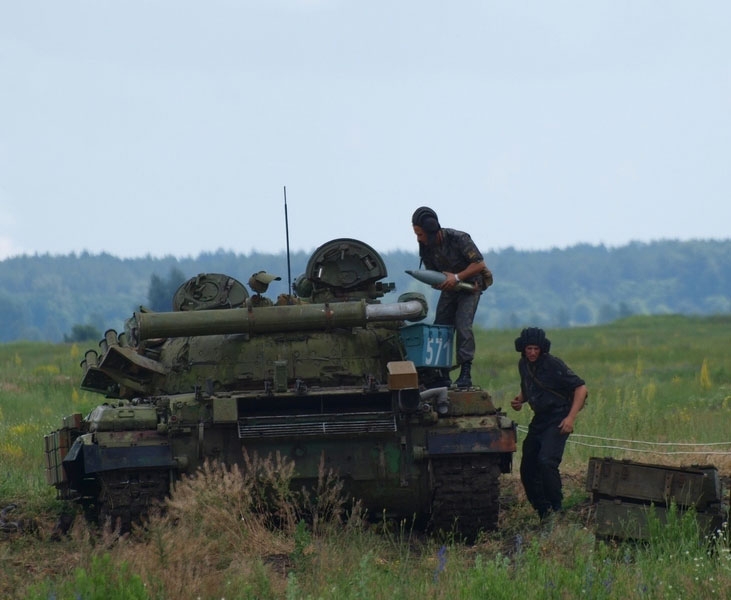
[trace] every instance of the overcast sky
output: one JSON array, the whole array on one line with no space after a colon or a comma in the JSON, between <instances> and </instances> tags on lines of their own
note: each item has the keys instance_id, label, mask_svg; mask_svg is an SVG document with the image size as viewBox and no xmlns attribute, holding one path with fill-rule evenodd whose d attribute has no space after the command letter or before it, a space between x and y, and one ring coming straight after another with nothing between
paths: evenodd
<instances>
[{"instance_id":1,"label":"overcast sky","mask_svg":"<svg viewBox=\"0 0 731 600\"><path fill-rule=\"evenodd\" d=\"M291 250L310 250L335 237L356 237L381 251L417 249L409 218L416 207L427 204L436 210L443 226L469 231L482 250L563 248L579 243L617 245L663 239L728 239L731 220L731 1L661 1L355 0L123 0L0 0L0 259L19 254L106 252L122 257L191 256L218 250L276 252L286 249L283 191L286 185Z\"/></svg>"}]
</instances>

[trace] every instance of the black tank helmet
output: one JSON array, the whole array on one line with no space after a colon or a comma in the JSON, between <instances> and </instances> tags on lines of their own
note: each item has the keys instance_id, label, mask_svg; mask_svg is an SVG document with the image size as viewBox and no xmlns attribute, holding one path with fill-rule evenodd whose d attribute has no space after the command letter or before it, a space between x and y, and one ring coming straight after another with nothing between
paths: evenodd
<instances>
[{"instance_id":1,"label":"black tank helmet","mask_svg":"<svg viewBox=\"0 0 731 600\"><path fill-rule=\"evenodd\" d=\"M441 227L436 213L433 209L423 206L416 209L412 216L412 225L420 227L428 234L432 235L439 231Z\"/></svg>"},{"instance_id":2,"label":"black tank helmet","mask_svg":"<svg viewBox=\"0 0 731 600\"><path fill-rule=\"evenodd\" d=\"M537 327L530 327L523 329L519 337L515 339L515 347L516 351L523 353L526 347L530 345L534 345L538 346L543 354L549 353L551 345L551 341L547 338L544 330Z\"/></svg>"}]
</instances>

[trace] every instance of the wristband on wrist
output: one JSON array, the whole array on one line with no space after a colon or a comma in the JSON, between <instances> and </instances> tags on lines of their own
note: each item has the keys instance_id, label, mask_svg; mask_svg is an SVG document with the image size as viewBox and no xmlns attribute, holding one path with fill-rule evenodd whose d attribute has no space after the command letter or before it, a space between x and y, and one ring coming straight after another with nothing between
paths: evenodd
<instances>
[{"instance_id":1,"label":"wristband on wrist","mask_svg":"<svg viewBox=\"0 0 731 600\"><path fill-rule=\"evenodd\" d=\"M454 273L455 278L458 283L460 280L459 275L456 273Z\"/></svg>"}]
</instances>

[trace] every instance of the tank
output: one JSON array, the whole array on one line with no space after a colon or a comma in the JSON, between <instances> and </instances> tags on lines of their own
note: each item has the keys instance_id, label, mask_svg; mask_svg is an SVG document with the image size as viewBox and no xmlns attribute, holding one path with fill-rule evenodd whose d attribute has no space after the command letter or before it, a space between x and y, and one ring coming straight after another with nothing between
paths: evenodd
<instances>
[{"instance_id":1,"label":"tank","mask_svg":"<svg viewBox=\"0 0 731 600\"><path fill-rule=\"evenodd\" d=\"M185 282L173 295L171 312L136 311L121 331L107 330L98 347L87 351L82 362L81 389L101 394L105 399L85 417L77 413L64 418L61 428L45 436L46 476L62 500L78 503L91 520L112 520L127 528L168 495L177 480L211 459L246 469L245 455L289 457L295 464L295 486L315 485L322 463L343 482L343 489L376 517L413 520L430 530L456 531L467 539L498 527L500 473L510 472L516 445L516 424L495 407L488 392L477 387L464 390L433 386L443 368L452 366L451 328L422 323L429 309L422 294L408 293L389 303L381 300L396 287L383 281L388 271L377 251L361 241L341 237L318 247L288 293L272 299L264 295L275 276L261 270L248 281L252 294L236 279L220 273L201 274Z\"/></svg>"}]
</instances>

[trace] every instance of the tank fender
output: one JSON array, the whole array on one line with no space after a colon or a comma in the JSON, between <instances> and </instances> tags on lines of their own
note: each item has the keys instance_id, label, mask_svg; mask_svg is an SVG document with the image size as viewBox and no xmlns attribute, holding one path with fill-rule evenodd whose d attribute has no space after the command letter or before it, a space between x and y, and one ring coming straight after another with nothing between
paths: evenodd
<instances>
[{"instance_id":1,"label":"tank fender","mask_svg":"<svg viewBox=\"0 0 731 600\"><path fill-rule=\"evenodd\" d=\"M483 453L512 453L516 451L517 441L517 435L515 427L505 429L499 428L496 420L495 427L489 429L474 427L464 427L465 423L455 423L456 427L438 428L427 433L427 451L429 456Z\"/></svg>"},{"instance_id":2,"label":"tank fender","mask_svg":"<svg viewBox=\"0 0 731 600\"><path fill-rule=\"evenodd\" d=\"M144 468L177 467L178 463L173 457L171 446L167 444L105 447L92 443L88 443L90 435L78 437L62 462L70 482L77 481L84 477L97 473L121 469Z\"/></svg>"}]
</instances>

